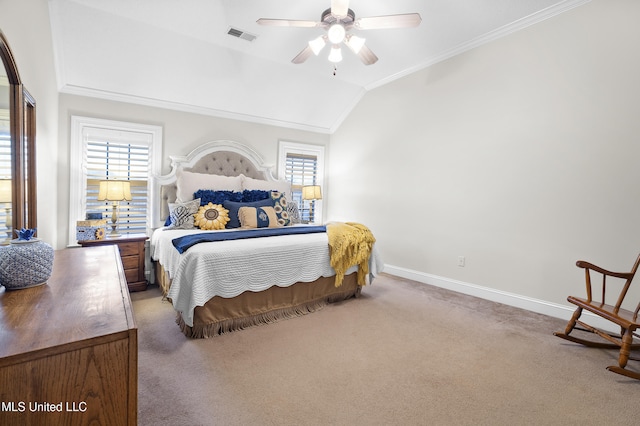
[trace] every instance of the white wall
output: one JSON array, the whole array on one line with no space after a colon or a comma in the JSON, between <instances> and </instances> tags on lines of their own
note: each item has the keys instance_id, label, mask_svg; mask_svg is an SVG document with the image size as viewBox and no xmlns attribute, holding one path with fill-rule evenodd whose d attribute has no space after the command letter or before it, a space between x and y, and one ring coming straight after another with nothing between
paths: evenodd
<instances>
[{"instance_id":1,"label":"white wall","mask_svg":"<svg viewBox=\"0 0 640 426\"><path fill-rule=\"evenodd\" d=\"M325 146L329 143L329 135L214 117L92 98L65 94L60 94L59 137L59 156L58 161L60 165L58 204L60 213L58 218L59 242L60 249L67 242L63 240L68 231L67 219L68 215L69 161L69 146L70 120L72 115L78 115L115 120L157 125L163 127L163 159L162 174L170 172L170 155L185 155L205 142L224 139L236 141L251 147L261 154L267 164L273 165L276 173L278 144L279 140L285 140Z\"/></svg>"},{"instance_id":2,"label":"white wall","mask_svg":"<svg viewBox=\"0 0 640 426\"><path fill-rule=\"evenodd\" d=\"M57 233L56 226L57 216L56 179L58 168L56 161L58 145L57 134L58 97L52 49L52 41L47 0L0 0L0 26L11 47L23 84L36 100L36 133L37 147L36 151L37 171L38 223L38 237L55 246L57 242Z\"/></svg>"},{"instance_id":3,"label":"white wall","mask_svg":"<svg viewBox=\"0 0 640 426\"><path fill-rule=\"evenodd\" d=\"M390 271L403 271L431 281L477 285L489 290L563 305L567 294L582 292L582 276L573 263L581 257L620 271L628 268L637 253L640 204L637 188L640 178L638 133L640 56L636 54L640 31L634 19L640 15L640 2L629 0L598 0L370 92L333 136L69 95L57 95L46 0L0 1L0 26L11 43L23 80L38 102L38 161L39 235L59 249L66 245L68 206L69 123L71 114L163 125L163 172L169 171L168 155L185 154L206 140L232 139L253 147L275 165L279 139L329 146L325 209L329 220L358 220L370 226L378 239L379 248ZM466 256L466 267L457 267L458 256Z\"/></svg>"},{"instance_id":4,"label":"white wall","mask_svg":"<svg viewBox=\"0 0 640 426\"><path fill-rule=\"evenodd\" d=\"M476 286L563 305L567 295L584 293L583 274L574 264L581 257L612 269L629 270L640 249L640 165L640 56L638 52L640 2L628 0L596 0L569 12L369 92L335 134L331 136L326 211L330 220L356 220L371 226L388 269L439 282ZM466 267L457 266L458 256L466 256Z\"/></svg>"}]
</instances>

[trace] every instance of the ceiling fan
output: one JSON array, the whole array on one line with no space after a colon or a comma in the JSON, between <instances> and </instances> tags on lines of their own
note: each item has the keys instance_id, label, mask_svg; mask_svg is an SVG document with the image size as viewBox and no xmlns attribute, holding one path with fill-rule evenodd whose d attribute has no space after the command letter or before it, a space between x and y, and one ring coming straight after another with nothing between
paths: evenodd
<instances>
[{"instance_id":1,"label":"ceiling fan","mask_svg":"<svg viewBox=\"0 0 640 426\"><path fill-rule=\"evenodd\" d=\"M291 61L296 64L304 63L313 54L318 55L328 42L332 45L328 60L334 63L342 61L341 43L345 45L356 54L365 65L372 65L379 59L365 44L365 39L349 33L351 29L364 30L414 27L420 24L421 18L418 13L379 16L373 17L355 18L355 13L349 8L349 0L331 0L331 7L323 12L319 22L304 20L273 19L261 18L256 21L259 25L290 27L323 28L326 33L309 42L307 46Z\"/></svg>"}]
</instances>

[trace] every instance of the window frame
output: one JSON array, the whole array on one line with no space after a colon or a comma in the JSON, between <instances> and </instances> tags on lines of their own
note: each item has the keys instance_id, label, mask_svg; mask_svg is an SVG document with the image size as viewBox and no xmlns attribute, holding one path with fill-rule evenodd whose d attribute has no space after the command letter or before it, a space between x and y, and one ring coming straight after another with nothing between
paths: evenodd
<instances>
[{"instance_id":1,"label":"window frame","mask_svg":"<svg viewBox=\"0 0 640 426\"><path fill-rule=\"evenodd\" d=\"M286 163L288 154L294 154L316 156L317 161L316 184L321 186L322 194L323 199L314 201L314 223L323 223L324 212L323 202L326 197L324 173L325 167L325 146L286 141L280 141L278 149L278 178L282 180L286 180L285 171L286 173Z\"/></svg>"},{"instance_id":2,"label":"window frame","mask_svg":"<svg viewBox=\"0 0 640 426\"><path fill-rule=\"evenodd\" d=\"M78 246L76 238L76 221L84 219L86 214L86 201L87 185L85 144L83 135L89 130L121 132L121 140L127 140L127 134L140 134L147 138L149 146L149 174L147 182L148 197L147 202L147 235L157 221L158 210L156 206L156 202L159 192L159 188L154 177L159 175L161 168L162 130L161 126L80 116L71 116L70 152L70 181L69 204L69 223L68 246ZM141 136L131 139L132 143L140 143Z\"/></svg>"}]
</instances>

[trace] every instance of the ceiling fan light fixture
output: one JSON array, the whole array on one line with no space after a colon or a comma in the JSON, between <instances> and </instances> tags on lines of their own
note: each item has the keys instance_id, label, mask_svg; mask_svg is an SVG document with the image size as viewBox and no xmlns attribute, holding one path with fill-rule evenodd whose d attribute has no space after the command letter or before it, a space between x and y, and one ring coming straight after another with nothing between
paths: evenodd
<instances>
[{"instance_id":1,"label":"ceiling fan light fixture","mask_svg":"<svg viewBox=\"0 0 640 426\"><path fill-rule=\"evenodd\" d=\"M338 23L330 26L327 32L328 37L329 41L333 44L338 44L342 42L345 38L346 32L344 26Z\"/></svg>"},{"instance_id":2,"label":"ceiling fan light fixture","mask_svg":"<svg viewBox=\"0 0 640 426\"><path fill-rule=\"evenodd\" d=\"M342 61L342 55L340 46L337 45L333 45L329 54L328 59L330 62L334 63L338 63Z\"/></svg>"},{"instance_id":3,"label":"ceiling fan light fixture","mask_svg":"<svg viewBox=\"0 0 640 426\"><path fill-rule=\"evenodd\" d=\"M320 36L315 39L312 40L308 43L313 52L316 56L320 53L326 44L325 36Z\"/></svg>"},{"instance_id":4,"label":"ceiling fan light fixture","mask_svg":"<svg viewBox=\"0 0 640 426\"><path fill-rule=\"evenodd\" d=\"M350 35L345 43L346 43L351 50L356 54L358 54L364 45L366 40L365 38L359 37L354 35Z\"/></svg>"},{"instance_id":5,"label":"ceiling fan light fixture","mask_svg":"<svg viewBox=\"0 0 640 426\"><path fill-rule=\"evenodd\" d=\"M342 58L341 45L346 45L358 58L364 65L371 65L377 62L378 58L365 43L366 39L347 33L353 29L360 30L370 30L388 28L405 28L418 26L421 22L420 13L408 13L367 17L357 19L354 11L349 6L350 0L330 0L331 7L322 12L320 21L259 18L256 23L263 25L283 27L320 28L326 31L324 35L308 42L307 46L291 60L295 64L300 64L304 62L314 54L317 56L324 48L327 43L332 45L328 60L334 63L340 62Z\"/></svg>"}]
</instances>

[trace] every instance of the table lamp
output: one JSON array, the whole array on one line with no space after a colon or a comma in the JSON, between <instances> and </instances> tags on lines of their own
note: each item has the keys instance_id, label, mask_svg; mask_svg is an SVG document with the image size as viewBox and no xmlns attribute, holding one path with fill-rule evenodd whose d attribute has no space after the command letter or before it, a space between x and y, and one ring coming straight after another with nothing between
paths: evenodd
<instances>
[{"instance_id":1,"label":"table lamp","mask_svg":"<svg viewBox=\"0 0 640 426\"><path fill-rule=\"evenodd\" d=\"M311 185L307 186L303 186L302 191L302 200L310 200L309 219L310 223L314 223L314 201L322 199L321 187L318 185Z\"/></svg>"},{"instance_id":2,"label":"table lamp","mask_svg":"<svg viewBox=\"0 0 640 426\"><path fill-rule=\"evenodd\" d=\"M117 231L118 210L120 201L131 201L132 199L130 187L130 181L105 180L107 181L100 181L99 191L97 199L99 201L108 201L112 202L112 211L111 224L112 230L108 237L117 237L121 236Z\"/></svg>"}]
</instances>

